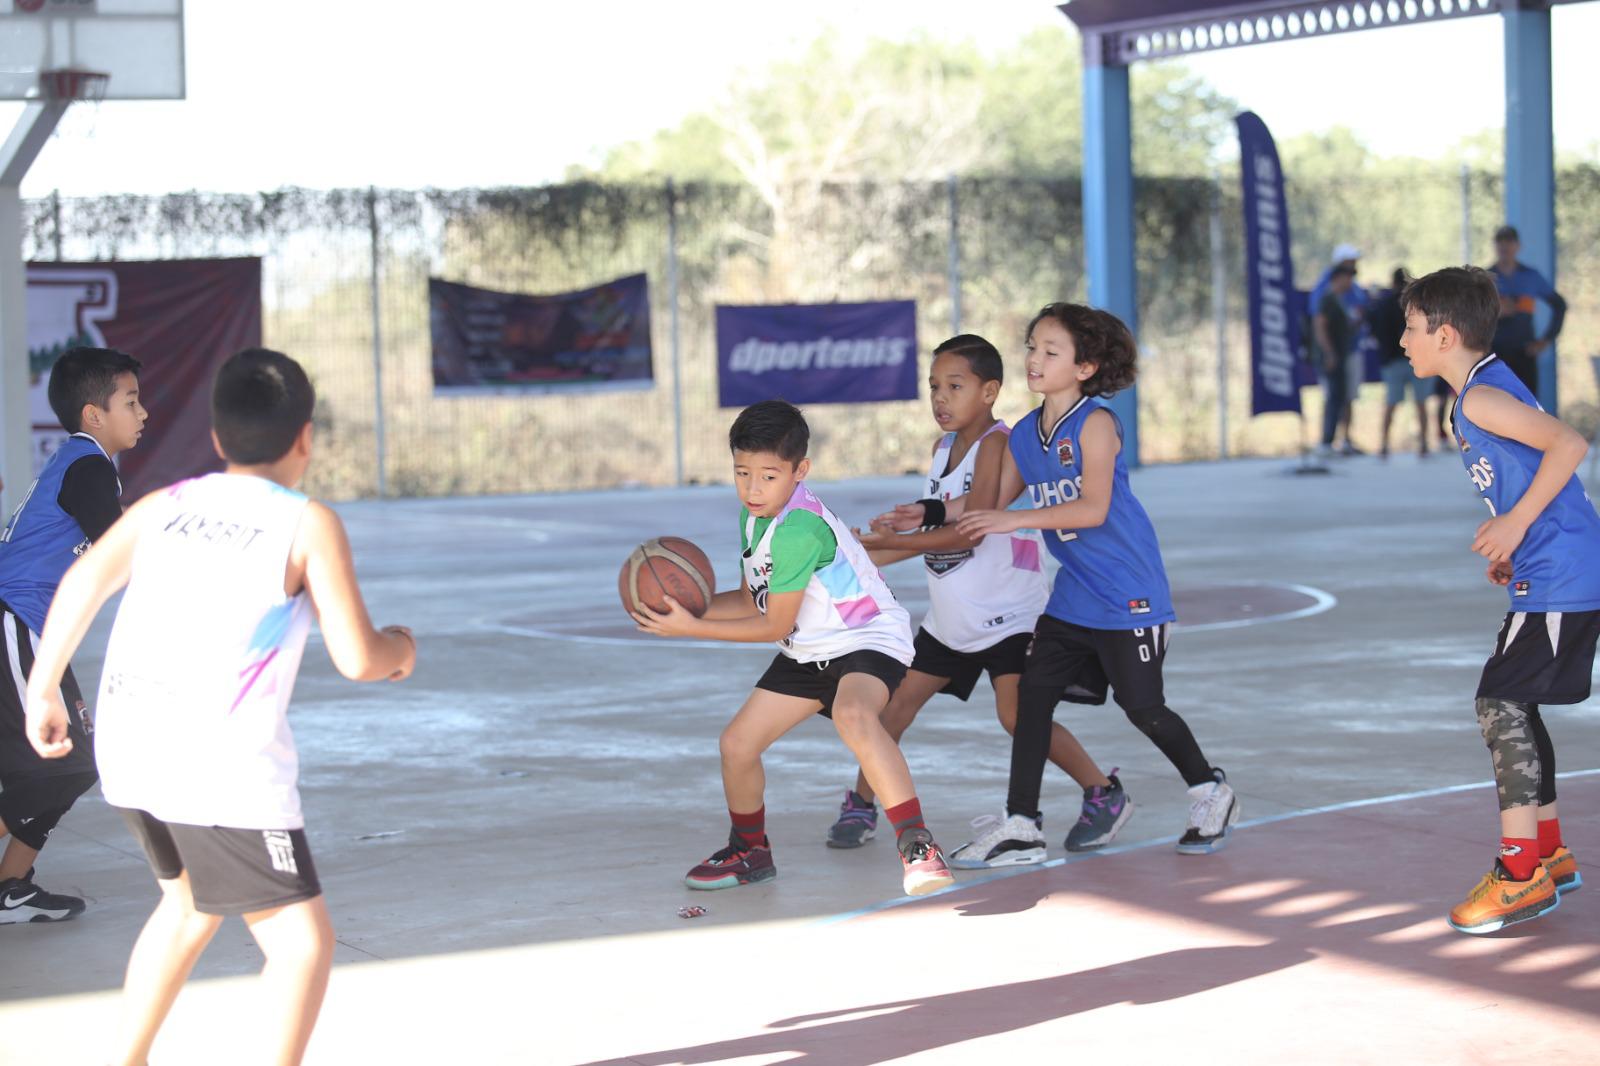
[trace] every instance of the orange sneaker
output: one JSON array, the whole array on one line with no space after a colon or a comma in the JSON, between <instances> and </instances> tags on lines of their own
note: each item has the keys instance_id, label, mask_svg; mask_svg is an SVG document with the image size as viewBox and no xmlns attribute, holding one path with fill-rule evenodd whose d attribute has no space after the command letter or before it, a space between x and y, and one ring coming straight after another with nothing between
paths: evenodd
<instances>
[{"instance_id":1,"label":"orange sneaker","mask_svg":"<svg viewBox=\"0 0 1600 1066\"><path fill-rule=\"evenodd\" d=\"M1549 871L1541 865L1529 881L1513 881L1503 863L1497 858L1493 869L1481 879L1463 902L1451 910L1448 920L1450 925L1460 932L1477 935L1495 932L1507 926L1536 918L1556 908L1560 897Z\"/></svg>"},{"instance_id":2,"label":"orange sneaker","mask_svg":"<svg viewBox=\"0 0 1600 1066\"><path fill-rule=\"evenodd\" d=\"M1555 882L1558 892L1563 895L1582 886L1583 880L1575 858L1569 849L1564 846L1559 846L1551 856L1541 859L1541 863Z\"/></svg>"}]
</instances>

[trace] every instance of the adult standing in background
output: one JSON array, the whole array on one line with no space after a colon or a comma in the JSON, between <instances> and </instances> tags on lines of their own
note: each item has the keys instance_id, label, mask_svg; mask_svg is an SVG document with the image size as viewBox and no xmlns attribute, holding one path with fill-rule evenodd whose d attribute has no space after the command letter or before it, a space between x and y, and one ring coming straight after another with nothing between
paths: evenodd
<instances>
[{"instance_id":1,"label":"adult standing in background","mask_svg":"<svg viewBox=\"0 0 1600 1066\"><path fill-rule=\"evenodd\" d=\"M1333 445L1340 423L1348 417L1350 375L1348 367L1356 336L1356 323L1346 309L1345 300L1354 283L1356 269L1353 263L1342 263L1333 268L1319 302L1314 305L1313 330L1318 357L1318 364L1325 391L1322 440L1320 454L1325 457L1333 453ZM1352 454L1346 421L1346 454Z\"/></svg>"},{"instance_id":2,"label":"adult standing in background","mask_svg":"<svg viewBox=\"0 0 1600 1066\"><path fill-rule=\"evenodd\" d=\"M1353 244L1341 243L1333 250L1331 262L1311 290L1308 306L1314 319L1331 284L1335 272L1342 267L1350 267L1352 282L1341 298L1342 304L1353 330L1349 350L1353 353L1359 350L1369 298L1367 291L1353 281L1362 252ZM1362 360L1352 358L1345 361L1344 405L1338 416L1338 427L1343 438L1341 453L1348 456L1362 454L1351 438L1353 403L1365 378L1365 369Z\"/></svg>"},{"instance_id":3,"label":"adult standing in background","mask_svg":"<svg viewBox=\"0 0 1600 1066\"><path fill-rule=\"evenodd\" d=\"M1381 370L1386 389L1386 401L1382 423L1381 456L1387 458L1390 451L1390 436L1394 414L1409 391L1417 412L1420 456L1427 456L1429 427L1425 401L1432 388L1416 376L1400 342L1405 326L1405 315L1400 303L1400 295L1408 280L1405 270L1398 267L1393 274L1391 288L1380 291L1369 307L1367 318L1369 328L1377 344Z\"/></svg>"},{"instance_id":4,"label":"adult standing in background","mask_svg":"<svg viewBox=\"0 0 1600 1066\"><path fill-rule=\"evenodd\" d=\"M1489 268L1500 294L1501 311L1491 348L1537 398L1539 392L1538 356L1558 337L1563 325L1567 304L1540 272L1518 261L1520 242L1518 231L1512 225L1503 225L1494 234L1497 261ZM1534 316L1536 303L1542 299L1551 309L1550 320L1542 338L1536 335Z\"/></svg>"}]
</instances>

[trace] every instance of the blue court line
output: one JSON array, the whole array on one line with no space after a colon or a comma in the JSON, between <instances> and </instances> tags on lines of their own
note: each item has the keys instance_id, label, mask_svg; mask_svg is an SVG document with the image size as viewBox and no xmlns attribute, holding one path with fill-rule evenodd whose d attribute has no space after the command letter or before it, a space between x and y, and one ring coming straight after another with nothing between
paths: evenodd
<instances>
[{"instance_id":1,"label":"blue court line","mask_svg":"<svg viewBox=\"0 0 1600 1066\"><path fill-rule=\"evenodd\" d=\"M1133 852L1172 844L1172 838L1167 838L1104 848L1093 852L1074 854L1041 863L993 871L982 877L961 881L947 888L920 896L902 896L854 910L816 919L814 925L831 925L913 903L961 892L983 884L1111 855ZM1495 787L1493 780L1388 795L1327 805L1242 821L1234 827L1235 831L1306 817ZM1600 775L1600 768L1558 772L1558 780Z\"/></svg>"}]
</instances>

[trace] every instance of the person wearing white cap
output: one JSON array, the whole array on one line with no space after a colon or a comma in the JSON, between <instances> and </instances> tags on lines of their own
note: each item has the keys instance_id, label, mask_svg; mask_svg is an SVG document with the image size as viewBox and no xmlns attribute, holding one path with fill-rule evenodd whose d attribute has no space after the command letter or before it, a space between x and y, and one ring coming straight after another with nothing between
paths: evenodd
<instances>
[{"instance_id":1,"label":"person wearing white cap","mask_svg":"<svg viewBox=\"0 0 1600 1066\"><path fill-rule=\"evenodd\" d=\"M1353 403L1365 378L1365 362L1361 355L1362 343L1366 336L1365 310L1369 299L1368 291L1353 282L1341 299L1357 332L1351 357L1346 362L1346 381L1343 389L1344 407L1339 416L1338 425L1342 441L1339 451L1346 456L1364 454L1354 444L1350 433L1353 414ZM1335 271L1344 264L1355 268L1362 252L1353 244L1344 242L1335 246L1329 264L1311 290L1308 306L1314 314L1328 290ZM1324 374L1325 396L1328 392L1328 383Z\"/></svg>"}]
</instances>

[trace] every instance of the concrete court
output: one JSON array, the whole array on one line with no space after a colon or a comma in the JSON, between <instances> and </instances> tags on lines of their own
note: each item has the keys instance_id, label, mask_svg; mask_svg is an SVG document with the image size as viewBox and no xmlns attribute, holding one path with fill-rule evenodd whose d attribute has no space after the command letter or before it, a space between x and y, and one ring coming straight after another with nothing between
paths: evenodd
<instances>
[{"instance_id":1,"label":"concrete court","mask_svg":"<svg viewBox=\"0 0 1600 1066\"><path fill-rule=\"evenodd\" d=\"M732 586L737 540L730 487L540 497L348 504L346 515L375 619L415 625L424 651L417 677L402 686L357 686L336 677L318 648L309 649L294 712L310 833L342 946L312 1061L422 1061L466 1038L478 1062L785 1061L797 1051L744 1037L800 1013L946 994L937 1038L877 1045L870 1026L850 1056L814 1046L804 1061L980 1061L1002 1053L1050 1062L1061 1038L1098 1040L1136 1062L1154 1034L1123 996L998 1027L962 1026L1013 997L965 993L1100 969L1112 983L1171 969L1176 990L1151 1024L1204 1024L1207 1049L1230 1061L1359 1061L1394 1056L1394 1043L1347 1044L1339 1057L1284 1052L1312 1017L1281 1006L1363 1002L1374 1035L1472 989L1472 1009L1593 1042L1600 995L1593 903L1583 891L1523 935L1427 946L1459 961L1515 950L1512 972L1565 989L1542 1014L1503 980L1474 982L1458 966L1416 965L1401 949L1354 953L1341 973L1296 964L1340 948L1291 902L1270 936L1246 923L1246 941L1206 939L1215 911L1186 914L1186 899L1249 900L1313 886L1336 895L1395 875L1372 860L1403 854L1405 872L1380 905L1405 905L1396 943L1433 938L1438 918L1488 864L1494 824L1491 793L1480 789L1401 803L1408 831L1393 834L1369 813L1286 820L1243 834L1223 857L1181 860L1161 845L988 882L1050 906L996 904L1011 924L966 922L996 890L982 886L823 927L816 921L898 898L898 865L886 837L850 854L820 846L853 767L825 721L809 722L784 739L768 762L768 818L781 877L771 886L691 896L678 879L725 836L714 737L766 662L771 650L661 642L630 633L616 603L614 572L630 546L649 534L685 534L707 548ZM1327 478L1291 478L1281 460L1163 467L1136 473L1134 485L1156 522L1184 618L1167 663L1168 696L1242 793L1247 820L1483 781L1489 767L1470 712L1472 688L1506 602L1466 546L1483 513L1457 458L1346 460ZM121 824L95 797L80 804L46 852L41 882L91 897L91 911L73 924L0 928L0 1018L11 1022L0 1062L93 1062L127 951L156 894ZM905 742L932 827L949 847L966 839L966 818L999 808L1008 751L982 685L970 704L937 698ZM260 961L241 924L227 925L203 961L153 1062L249 1062L209 1037L248 1023L247 975ZM1140 810L1119 843L1170 842L1185 820L1182 783L1115 709L1063 708L1062 717L1106 766L1118 766ZM1549 710L1564 772L1600 767L1596 713L1589 706ZM919 491L917 478L819 485L821 496L852 522ZM1430 1021L1410 1061L1478 1061L1484 1028ZM1600 796L1591 776L1577 776L1567 789L1569 835L1583 848ZM1076 809L1076 790L1053 770L1046 787L1047 835L1059 842ZM916 617L926 598L919 568L906 563L889 573ZM103 621L79 661L86 685L96 676ZM687 903L711 908L692 922L676 916ZM1054 921L1019 926L1022 911ZM806 979L785 981L786 958Z\"/></svg>"}]
</instances>

